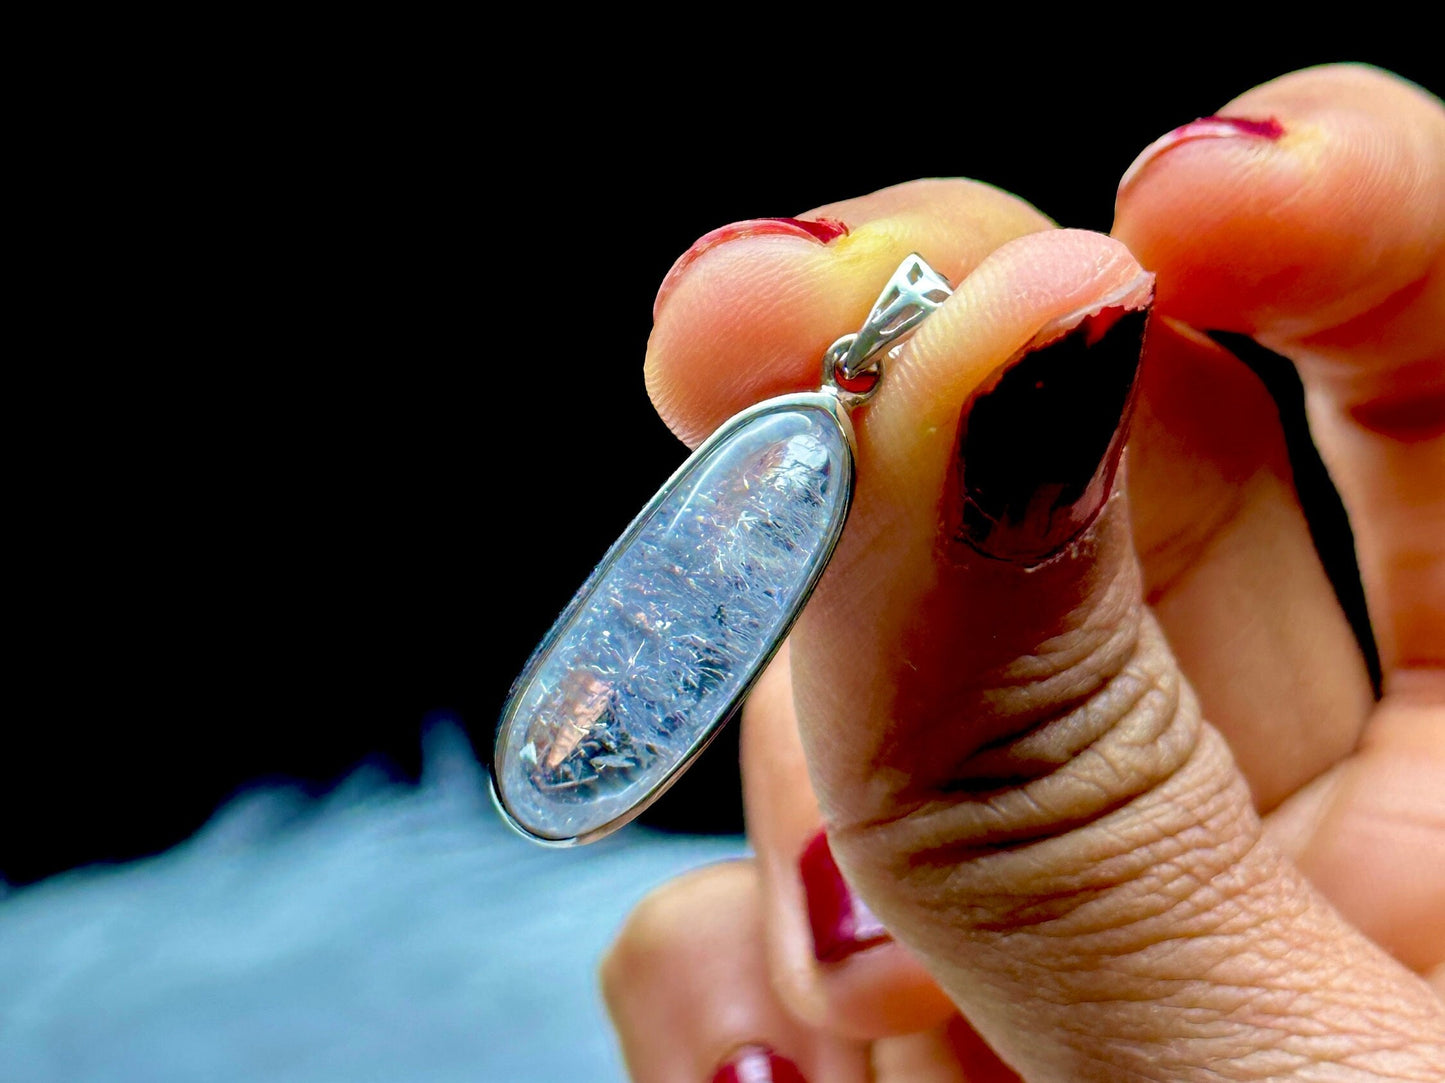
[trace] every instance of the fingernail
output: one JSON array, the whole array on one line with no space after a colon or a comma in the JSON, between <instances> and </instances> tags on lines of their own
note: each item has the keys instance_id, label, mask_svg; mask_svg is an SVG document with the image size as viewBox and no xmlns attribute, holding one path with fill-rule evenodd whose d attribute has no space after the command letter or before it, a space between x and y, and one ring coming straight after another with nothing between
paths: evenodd
<instances>
[{"instance_id":1,"label":"fingernail","mask_svg":"<svg viewBox=\"0 0 1445 1083\"><path fill-rule=\"evenodd\" d=\"M1198 119L1173 130L1151 143L1132 163L1121 180L1118 191L1120 195L1135 181L1144 168L1172 148L1187 142L1210 138L1255 139L1274 142L1284 135L1284 126L1275 117L1253 118L1210 116Z\"/></svg>"},{"instance_id":2,"label":"fingernail","mask_svg":"<svg viewBox=\"0 0 1445 1083\"><path fill-rule=\"evenodd\" d=\"M834 860L825 833L820 831L805 848L799 862L801 877L805 891L816 959L823 963L833 963L890 939L888 932L866 905L852 893Z\"/></svg>"},{"instance_id":3,"label":"fingernail","mask_svg":"<svg viewBox=\"0 0 1445 1083\"><path fill-rule=\"evenodd\" d=\"M962 410L956 470L961 509L957 536L984 555L1030 566L1056 554L1088 527L1108 498L1126 439L1148 312L1144 309L1105 308L1058 338L1018 355L974 392Z\"/></svg>"},{"instance_id":4,"label":"fingernail","mask_svg":"<svg viewBox=\"0 0 1445 1083\"><path fill-rule=\"evenodd\" d=\"M707 251L729 241L747 237L770 236L789 236L807 239L820 244L826 244L849 233L848 227L840 220L824 216L814 220L804 220L792 218L762 218L732 223L713 230L699 238L673 265L662 282L654 304L653 316L656 321L665 300L672 292L688 267Z\"/></svg>"},{"instance_id":5,"label":"fingernail","mask_svg":"<svg viewBox=\"0 0 1445 1083\"><path fill-rule=\"evenodd\" d=\"M794 1062L781 1056L765 1045L753 1044L740 1047L719 1068L710 1083L806 1083L805 1078Z\"/></svg>"}]
</instances>

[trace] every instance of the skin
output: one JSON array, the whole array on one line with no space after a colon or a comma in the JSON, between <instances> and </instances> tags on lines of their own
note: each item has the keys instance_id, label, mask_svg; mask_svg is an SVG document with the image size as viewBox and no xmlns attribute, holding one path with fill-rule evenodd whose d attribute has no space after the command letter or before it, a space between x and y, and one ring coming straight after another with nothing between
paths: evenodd
<instances>
[{"instance_id":1,"label":"skin","mask_svg":"<svg viewBox=\"0 0 1445 1083\"><path fill-rule=\"evenodd\" d=\"M840 327L856 326L890 269L910 250L922 251L959 289L905 346L882 393L859 416L860 472L853 519L817 594L743 715L744 799L756 860L698 872L666 886L638 907L602 966L603 987L636 1080L707 1079L730 1048L762 1041L795 1060L810 1080L1445 1079L1445 292L1445 110L1437 99L1374 69L1337 66L1292 74L1249 92L1219 113L1280 123L1284 134L1164 138L1140 156L1121 189L1113 238L1059 229L1012 196L968 181L920 181L806 213L844 220L851 232L825 245L803 236L740 236L699 255L660 297L647 363L648 387L664 419L690 443L757 398L814 383L816 359ZM1126 468L1098 519L1063 553L1034 569L983 559L957 540L949 479L961 404L997 366L1103 305L1141 302L1158 285ZM1251 374L1196 329L1242 330L1295 361L1305 385L1312 431L1349 512L1384 669L1384 698L1375 701L1361 656L1312 549L1272 404ZM824 824L840 868L895 939L827 966L813 960L797 856ZM981 795L959 781L997 775L999 763L1047 763ZM740 338L737 313L746 313L763 342ZM744 366L716 356L736 347L754 361ZM802 284L780 298L768 286L782 278Z\"/></svg>"}]
</instances>

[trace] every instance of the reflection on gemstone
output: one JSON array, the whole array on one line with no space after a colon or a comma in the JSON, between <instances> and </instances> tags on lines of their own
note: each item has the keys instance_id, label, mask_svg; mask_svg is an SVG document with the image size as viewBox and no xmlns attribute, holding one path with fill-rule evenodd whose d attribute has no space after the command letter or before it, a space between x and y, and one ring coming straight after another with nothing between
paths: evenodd
<instances>
[{"instance_id":1,"label":"reflection on gemstone","mask_svg":"<svg viewBox=\"0 0 1445 1083\"><path fill-rule=\"evenodd\" d=\"M538 767L532 772L539 784L558 785L546 776L555 772L577 750L579 743L592 732L607 710L611 686L587 671L579 670L567 674L552 701L534 717L523 756ZM538 765L538 746L550 746Z\"/></svg>"},{"instance_id":2,"label":"reflection on gemstone","mask_svg":"<svg viewBox=\"0 0 1445 1083\"><path fill-rule=\"evenodd\" d=\"M742 420L691 459L666 495L615 547L564 614L518 683L504 715L496 772L501 800L519 824L543 838L568 839L604 828L652 790L727 717L795 616L841 529L851 481L851 452L838 420L823 406L790 404Z\"/></svg>"}]
</instances>

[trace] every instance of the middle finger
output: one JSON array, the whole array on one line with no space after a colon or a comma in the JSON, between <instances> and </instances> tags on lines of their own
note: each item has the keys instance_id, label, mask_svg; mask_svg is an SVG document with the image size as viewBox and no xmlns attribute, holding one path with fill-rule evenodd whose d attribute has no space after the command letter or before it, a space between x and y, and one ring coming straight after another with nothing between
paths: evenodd
<instances>
[{"instance_id":1,"label":"middle finger","mask_svg":"<svg viewBox=\"0 0 1445 1083\"><path fill-rule=\"evenodd\" d=\"M754 689L742 714L741 756L747 826L760 874L768 968L777 997L796 1018L833 1033L866 1040L919 1032L942 1024L955 1008L909 951L891 938L863 903L853 894L832 859L808 775L793 705L791 677L786 646Z\"/></svg>"}]
</instances>

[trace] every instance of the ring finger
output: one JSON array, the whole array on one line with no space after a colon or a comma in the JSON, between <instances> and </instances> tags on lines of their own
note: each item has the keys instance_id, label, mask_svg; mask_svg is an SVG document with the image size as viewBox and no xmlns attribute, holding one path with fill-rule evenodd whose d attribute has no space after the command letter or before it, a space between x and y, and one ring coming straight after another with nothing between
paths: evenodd
<instances>
[{"instance_id":1,"label":"ring finger","mask_svg":"<svg viewBox=\"0 0 1445 1083\"><path fill-rule=\"evenodd\" d=\"M861 1083L869 1079L868 1046L819 1032L794 1019L773 994L763 945L760 891L754 864L742 860L705 868L673 881L647 897L632 913L601 968L603 992L632 1078L638 1083L676 1083L681 1080L711 1080L715 1083L803 1083L807 1080Z\"/></svg>"}]
</instances>

